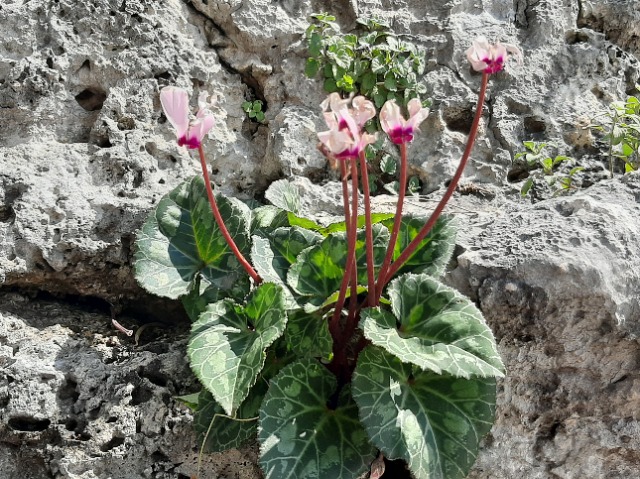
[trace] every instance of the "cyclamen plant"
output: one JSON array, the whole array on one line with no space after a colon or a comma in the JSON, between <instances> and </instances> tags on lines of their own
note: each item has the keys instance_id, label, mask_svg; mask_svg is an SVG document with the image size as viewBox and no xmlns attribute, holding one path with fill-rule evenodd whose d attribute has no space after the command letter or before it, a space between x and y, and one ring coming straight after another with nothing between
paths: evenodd
<instances>
[{"instance_id":1,"label":"cyclamen plant","mask_svg":"<svg viewBox=\"0 0 640 479\"><path fill-rule=\"evenodd\" d=\"M396 215L371 213L364 148L376 139L362 128L376 113L373 103L361 96L345 99L333 93L322 105L328 130L319 133L320 148L334 167L341 169L345 221L323 226L300 216L296 191L285 181L275 182L266 196L276 204L254 205L213 193L202 143L215 121L201 93L198 114L190 118L186 91L170 86L160 92L162 106L177 134L178 144L198 151L203 175L184 182L160 200L138 235L135 268L137 280L147 291L172 299L180 298L193 322L188 351L190 365L203 386L201 393L184 398L195 409L196 427L202 438L204 451L219 451L240 446L256 437L260 444L260 465L269 479L356 478L371 470L372 477L381 477L385 458L404 460L415 478L464 478L475 460L481 438L490 430L494 418L496 382L505 373L492 333L473 303L439 281L455 245L452 221L440 214L458 184L476 136L489 76L503 69L508 50L479 38L466 53L474 69L483 72L475 118L461 162L442 200L429 217L402 214L405 187L400 187ZM392 100L381 108L380 124L401 152L400 181L406 181L407 149L429 112L417 102L408 104L408 120ZM364 216L359 215L358 169L362 179Z\"/></svg>"}]
</instances>

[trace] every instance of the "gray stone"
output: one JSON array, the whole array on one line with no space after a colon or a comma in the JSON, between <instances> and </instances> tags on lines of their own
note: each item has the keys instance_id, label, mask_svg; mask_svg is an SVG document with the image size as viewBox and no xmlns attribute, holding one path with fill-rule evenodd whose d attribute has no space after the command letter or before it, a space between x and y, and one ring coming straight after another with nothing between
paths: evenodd
<instances>
[{"instance_id":1,"label":"gray stone","mask_svg":"<svg viewBox=\"0 0 640 479\"><path fill-rule=\"evenodd\" d=\"M119 320L136 331L137 340L119 333L111 326L109 317L94 307L42 300L35 301L16 293L0 293L0 475L1 479L55 477L68 479L119 478L186 478L196 473L198 452L190 411L176 400L176 396L197 391L199 387L190 372L185 353L187 330L184 324L139 324L134 317L124 316ZM208 478L222 474L245 479L256 477L255 451L245 450L204 456L202 472Z\"/></svg>"},{"instance_id":2,"label":"gray stone","mask_svg":"<svg viewBox=\"0 0 640 479\"><path fill-rule=\"evenodd\" d=\"M625 479L640 476L640 434L637 415L639 307L638 175L601 182L577 194L532 204L520 198L512 160L524 140L555 141L561 151L589 162L589 182L601 181L604 158L596 135L584 127L597 109L632 92L639 78L640 25L636 1L523 1L490 0L434 2L420 0L206 1L102 0L88 3L71 0L5 0L0 7L3 36L0 51L0 479L56 477L60 479L160 478L194 474L196 448L190 413L173 398L196 387L185 360L186 325L177 304L159 303L137 287L130 267L135 233L160 197L200 170L197 156L176 145L174 133L161 110L157 92L165 85L179 85L195 96L203 90L216 94L216 125L204 144L218 190L241 197L260 195L273 180L297 174L293 181L305 196L304 209L325 223L341 212L340 185L317 150L315 131L324 129L318 106L325 96L318 81L304 78L305 46L302 37L310 12L331 11L346 30L354 26L357 15L378 15L428 50L426 78L434 105L409 151L411 173L420 176L427 196L407 198L408 206L423 213L433 207L460 159L474 111L480 76L470 70L463 52L479 33L523 48L526 61L492 77L477 140L458 195L448 208L461 225L455 263L446 280L476 301L497 335L509 374L500 384L498 418L470 477L479 478L580 478ZM258 477L253 450L206 456L206 472L213 477ZM137 312L119 318L131 328L156 320L174 321L145 331L139 345L115 332L109 324L108 307ZM244 100L264 100L267 120L262 125L249 120L240 107ZM393 198L378 197L377 210L392 211Z\"/></svg>"},{"instance_id":3,"label":"gray stone","mask_svg":"<svg viewBox=\"0 0 640 479\"><path fill-rule=\"evenodd\" d=\"M314 120L316 116L309 109L298 107L283 107L270 126L272 130L263 166L263 170L268 176L270 171L272 176L283 173L287 176L302 175L307 176L322 175L327 163L324 157L313 145L318 144L316 128Z\"/></svg>"},{"instance_id":4,"label":"gray stone","mask_svg":"<svg viewBox=\"0 0 640 479\"><path fill-rule=\"evenodd\" d=\"M640 441L636 391L640 383L638 375L640 324L640 175L635 174L620 181L606 181L569 197L551 200L514 211L495 207L470 216L460 215L463 230L480 221L482 233L461 238L456 266L448 275L448 282L476 301L495 334L507 368L506 378L500 382L497 419L470 478L511 478L521 475L534 478L567 477L628 478L640 475Z\"/></svg>"}]
</instances>

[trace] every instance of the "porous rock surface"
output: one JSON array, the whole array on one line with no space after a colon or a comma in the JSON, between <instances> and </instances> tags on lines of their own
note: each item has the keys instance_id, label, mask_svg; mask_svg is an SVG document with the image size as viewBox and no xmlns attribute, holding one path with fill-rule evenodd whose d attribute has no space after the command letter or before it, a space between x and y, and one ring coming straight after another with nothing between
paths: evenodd
<instances>
[{"instance_id":1,"label":"porous rock surface","mask_svg":"<svg viewBox=\"0 0 640 479\"><path fill-rule=\"evenodd\" d=\"M640 395L640 294L640 174L621 181L605 181L584 192L517 210L493 208L489 214L482 212L468 222L475 224L485 215L481 233L460 238L456 267L448 275L448 282L476 301L496 335L507 370L507 377L499 386L498 412L495 424L471 476L475 478L604 478L619 479L637 477L640 473L640 418L637 413Z\"/></svg>"},{"instance_id":2,"label":"porous rock surface","mask_svg":"<svg viewBox=\"0 0 640 479\"><path fill-rule=\"evenodd\" d=\"M474 479L640 478L639 376L640 194L638 175L603 181L576 194L531 204L518 198L519 185L506 181L522 140L553 140L573 156L600 154L593 136L580 126L598 108L631 92L639 77L640 31L637 1L495 0L428 2L421 0L226 0L94 0L5 0L0 3L0 438L0 479L186 478L195 473L197 449L189 412L173 398L196 389L184 356L188 325L175 305L155 301L136 286L130 266L135 232L160 197L199 169L194 157L178 146L159 105L158 90L167 84L216 94L216 126L205 143L218 188L244 198L260 195L271 181L290 174L310 177L296 180L310 196L308 203L325 213L337 187L322 186L315 198L313 184L336 178L315 148L315 131L322 128L317 105L324 99L320 83L303 77L305 54L302 36L311 12L333 12L344 29L354 26L357 17L377 15L427 49L427 79L434 108L410 150L412 166L430 196L411 201L422 211L433 204L464 150L480 79L469 68L463 53L476 34L514 44L524 50L526 62L492 78L478 140L464 178L467 187L449 208L462 225L455 260L446 280L476 301L494 330L509 373L500 383L497 419L471 475ZM258 478L253 450L206 456L203 478ZM266 124L251 122L239 106L245 99L265 101ZM141 334L137 341L116 331L110 324L111 314ZM393 202L380 197L377 207L390 210Z\"/></svg>"}]
</instances>

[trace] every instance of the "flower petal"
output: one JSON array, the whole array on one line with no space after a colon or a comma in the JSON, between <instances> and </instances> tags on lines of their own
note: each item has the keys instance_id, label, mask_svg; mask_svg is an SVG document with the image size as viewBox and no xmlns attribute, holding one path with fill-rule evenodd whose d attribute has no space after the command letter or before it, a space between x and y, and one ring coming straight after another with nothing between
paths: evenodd
<instances>
[{"instance_id":1,"label":"flower petal","mask_svg":"<svg viewBox=\"0 0 640 479\"><path fill-rule=\"evenodd\" d=\"M523 54L521 50L515 46L511 44L504 44L504 46L507 52L513 56L516 60L518 64L522 64L523 62Z\"/></svg>"},{"instance_id":2,"label":"flower petal","mask_svg":"<svg viewBox=\"0 0 640 479\"><path fill-rule=\"evenodd\" d=\"M420 99L414 98L408 102L407 106L410 116L407 126L409 126L414 129L417 129L420 124L428 117L429 112L429 108L423 108Z\"/></svg>"},{"instance_id":3,"label":"flower petal","mask_svg":"<svg viewBox=\"0 0 640 479\"><path fill-rule=\"evenodd\" d=\"M200 147L204 138L214 125L215 121L213 115L207 110L200 110L197 119L191 122L186 138L186 145L190 148L196 148Z\"/></svg>"},{"instance_id":4,"label":"flower petal","mask_svg":"<svg viewBox=\"0 0 640 479\"><path fill-rule=\"evenodd\" d=\"M338 155L348 149L353 143L353 142L349 134L344 131L329 130L324 132L319 132L318 137L319 139L333 155Z\"/></svg>"},{"instance_id":5,"label":"flower petal","mask_svg":"<svg viewBox=\"0 0 640 479\"><path fill-rule=\"evenodd\" d=\"M380 113L380 122L383 129L389 136L392 131L398 128L403 128L405 121L401 114L400 109L396 102L393 100L388 100L383 106Z\"/></svg>"},{"instance_id":6,"label":"flower petal","mask_svg":"<svg viewBox=\"0 0 640 479\"><path fill-rule=\"evenodd\" d=\"M349 102L350 104L350 99L344 99L336 92L332 92L321 104L322 111L326 111L330 110L334 112L344 109L348 108Z\"/></svg>"},{"instance_id":7,"label":"flower petal","mask_svg":"<svg viewBox=\"0 0 640 479\"><path fill-rule=\"evenodd\" d=\"M176 134L179 139L187 133L189 126L189 100L188 93L183 89L173 86L163 87L160 93L160 98L163 109L167 118L176 130Z\"/></svg>"},{"instance_id":8,"label":"flower petal","mask_svg":"<svg viewBox=\"0 0 640 479\"><path fill-rule=\"evenodd\" d=\"M363 96L359 95L352 99L353 110L352 114L358 125L361 129L365 123L374 117L376 113L376 110L374 104Z\"/></svg>"},{"instance_id":9,"label":"flower petal","mask_svg":"<svg viewBox=\"0 0 640 479\"><path fill-rule=\"evenodd\" d=\"M467 58L474 70L483 72L489 74L497 73L503 69L509 52L513 55L518 63L522 63L522 53L518 48L513 45L507 44L502 44L498 42L494 45L489 44L486 38L482 36L475 39L471 47L466 52Z\"/></svg>"}]
</instances>

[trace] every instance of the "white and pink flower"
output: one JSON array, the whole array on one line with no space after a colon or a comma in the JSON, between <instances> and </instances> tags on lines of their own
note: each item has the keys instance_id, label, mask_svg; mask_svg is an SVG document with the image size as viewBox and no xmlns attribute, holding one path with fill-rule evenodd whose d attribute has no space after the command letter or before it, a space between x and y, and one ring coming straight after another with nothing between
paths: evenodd
<instances>
[{"instance_id":1,"label":"white and pink flower","mask_svg":"<svg viewBox=\"0 0 640 479\"><path fill-rule=\"evenodd\" d=\"M489 74L497 73L503 69L509 54L513 56L520 65L523 57L521 50L513 45L507 44L502 44L499 42L494 45L490 44L484 36L480 36L474 40L472 45L466 52L467 58L474 70L483 72Z\"/></svg>"},{"instance_id":2,"label":"white and pink flower","mask_svg":"<svg viewBox=\"0 0 640 479\"><path fill-rule=\"evenodd\" d=\"M204 138L214 125L215 121L213 115L209 109L211 104L207 102L209 96L207 92L201 92L198 98L198 110L194 118L191 117L189 107L189 97L187 92L183 89L173 86L163 87L160 93L160 100L167 118L176 130L176 134L179 146L185 146L190 149L196 149L200 147Z\"/></svg>"},{"instance_id":3,"label":"white and pink flower","mask_svg":"<svg viewBox=\"0 0 640 479\"><path fill-rule=\"evenodd\" d=\"M429 109L423 107L419 99L415 98L408 102L407 107L409 114L409 119L405 120L401 113L400 108L394 100L387 101L382 107L380 115L380 122L383 129L389 136L392 142L396 144L401 144L413 141L414 134L418 129L419 125L428 117Z\"/></svg>"},{"instance_id":4,"label":"white and pink flower","mask_svg":"<svg viewBox=\"0 0 640 479\"><path fill-rule=\"evenodd\" d=\"M332 93L322 104L324 118L329 130L318 133L318 137L325 152L333 158L343 160L357 158L367 145L376 142L376 136L361 131L365 123L375 115L375 107L370 101L361 96L350 99L343 99L336 93Z\"/></svg>"}]
</instances>

